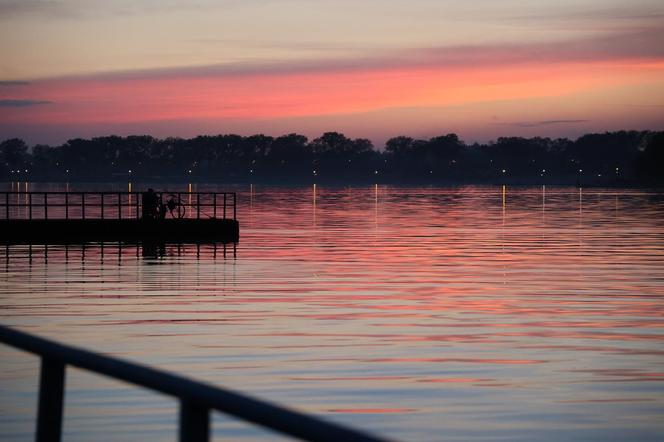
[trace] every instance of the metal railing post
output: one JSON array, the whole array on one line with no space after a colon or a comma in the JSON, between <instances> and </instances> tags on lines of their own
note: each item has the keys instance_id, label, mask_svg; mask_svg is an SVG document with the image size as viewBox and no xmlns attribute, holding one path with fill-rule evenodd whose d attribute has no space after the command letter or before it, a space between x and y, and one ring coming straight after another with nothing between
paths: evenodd
<instances>
[{"instance_id":1,"label":"metal railing post","mask_svg":"<svg viewBox=\"0 0 664 442\"><path fill-rule=\"evenodd\" d=\"M47 194L46 191L43 195L44 201L44 218L47 219L48 219L48 211L47 198Z\"/></svg>"},{"instance_id":2,"label":"metal railing post","mask_svg":"<svg viewBox=\"0 0 664 442\"><path fill-rule=\"evenodd\" d=\"M69 219L69 192L65 193L65 219Z\"/></svg>"},{"instance_id":3,"label":"metal railing post","mask_svg":"<svg viewBox=\"0 0 664 442\"><path fill-rule=\"evenodd\" d=\"M62 344L0 325L0 342L42 356L36 441L59 441L61 437L66 366L69 365L152 390L176 398L180 403L179 441L207 441L210 435L210 411L215 410L239 418L246 422L261 426L301 440L322 442L327 441L382 442L386 440L294 411L250 397L238 392L217 387L170 373ZM85 245L83 243L81 259L85 259ZM233 253L235 257L236 246L234 242ZM136 246L137 255L141 246Z\"/></svg>"},{"instance_id":4,"label":"metal railing post","mask_svg":"<svg viewBox=\"0 0 664 442\"><path fill-rule=\"evenodd\" d=\"M82 215L82 219L85 219L85 193L81 193L81 199Z\"/></svg>"},{"instance_id":5,"label":"metal railing post","mask_svg":"<svg viewBox=\"0 0 664 442\"><path fill-rule=\"evenodd\" d=\"M29 214L29 219L32 219L32 193L29 193L28 196Z\"/></svg>"},{"instance_id":6,"label":"metal railing post","mask_svg":"<svg viewBox=\"0 0 664 442\"><path fill-rule=\"evenodd\" d=\"M209 410L205 407L183 398L180 402L179 442L207 442L209 439Z\"/></svg>"},{"instance_id":7,"label":"metal railing post","mask_svg":"<svg viewBox=\"0 0 664 442\"><path fill-rule=\"evenodd\" d=\"M223 198L223 219L226 219L227 200L227 195L224 191Z\"/></svg>"},{"instance_id":8,"label":"metal railing post","mask_svg":"<svg viewBox=\"0 0 664 442\"><path fill-rule=\"evenodd\" d=\"M233 220L236 220L236 193L233 193Z\"/></svg>"},{"instance_id":9,"label":"metal railing post","mask_svg":"<svg viewBox=\"0 0 664 442\"><path fill-rule=\"evenodd\" d=\"M101 218L103 221L104 217L104 195L105 195L102 191L101 196Z\"/></svg>"},{"instance_id":10,"label":"metal railing post","mask_svg":"<svg viewBox=\"0 0 664 442\"><path fill-rule=\"evenodd\" d=\"M38 442L59 442L61 438L63 408L65 369L64 363L50 359L46 357L42 357L41 364L37 427L35 440Z\"/></svg>"},{"instance_id":11,"label":"metal railing post","mask_svg":"<svg viewBox=\"0 0 664 442\"><path fill-rule=\"evenodd\" d=\"M9 219L9 193L5 193L5 207L6 219Z\"/></svg>"},{"instance_id":12,"label":"metal railing post","mask_svg":"<svg viewBox=\"0 0 664 442\"><path fill-rule=\"evenodd\" d=\"M117 196L118 198L118 219L121 219L122 217L122 212L121 197L121 193L118 192Z\"/></svg>"},{"instance_id":13,"label":"metal railing post","mask_svg":"<svg viewBox=\"0 0 664 442\"><path fill-rule=\"evenodd\" d=\"M216 191L213 195L213 217L216 218L217 214L217 195Z\"/></svg>"},{"instance_id":14,"label":"metal railing post","mask_svg":"<svg viewBox=\"0 0 664 442\"><path fill-rule=\"evenodd\" d=\"M197 193L197 219L200 219L200 193Z\"/></svg>"},{"instance_id":15,"label":"metal railing post","mask_svg":"<svg viewBox=\"0 0 664 442\"><path fill-rule=\"evenodd\" d=\"M139 195L137 192L135 196L136 214L136 219L139 219L140 217L140 216L139 209L140 211L139 202Z\"/></svg>"}]
</instances>

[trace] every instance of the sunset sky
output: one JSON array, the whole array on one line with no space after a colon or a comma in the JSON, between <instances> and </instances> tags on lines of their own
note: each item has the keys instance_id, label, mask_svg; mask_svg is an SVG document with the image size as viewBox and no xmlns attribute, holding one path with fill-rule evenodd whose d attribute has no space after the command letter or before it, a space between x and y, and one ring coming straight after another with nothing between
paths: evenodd
<instances>
[{"instance_id":1,"label":"sunset sky","mask_svg":"<svg viewBox=\"0 0 664 442\"><path fill-rule=\"evenodd\" d=\"M389 137L403 134L421 138L454 131L467 141L486 141L504 135L575 137L588 132L622 129L664 129L664 3L660 0L476 0L464 2L445 0L112 0L0 0L0 139L20 137L31 143L61 143L69 138L108 135L149 134L160 137L226 133L279 135L295 131L312 137L333 129L354 137L370 137L378 147Z\"/></svg>"}]
</instances>

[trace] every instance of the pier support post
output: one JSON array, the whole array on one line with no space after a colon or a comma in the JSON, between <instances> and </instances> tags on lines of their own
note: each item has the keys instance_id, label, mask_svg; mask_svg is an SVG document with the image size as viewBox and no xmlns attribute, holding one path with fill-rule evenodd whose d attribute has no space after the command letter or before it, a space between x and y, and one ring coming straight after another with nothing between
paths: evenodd
<instances>
[{"instance_id":1,"label":"pier support post","mask_svg":"<svg viewBox=\"0 0 664 442\"><path fill-rule=\"evenodd\" d=\"M65 367L62 362L43 357L42 356L40 376L40 384L38 410L36 438L36 442L59 442L61 437L64 391Z\"/></svg>"},{"instance_id":2,"label":"pier support post","mask_svg":"<svg viewBox=\"0 0 664 442\"><path fill-rule=\"evenodd\" d=\"M179 442L207 442L209 439L209 412L208 408L182 398L180 405L180 417Z\"/></svg>"}]
</instances>

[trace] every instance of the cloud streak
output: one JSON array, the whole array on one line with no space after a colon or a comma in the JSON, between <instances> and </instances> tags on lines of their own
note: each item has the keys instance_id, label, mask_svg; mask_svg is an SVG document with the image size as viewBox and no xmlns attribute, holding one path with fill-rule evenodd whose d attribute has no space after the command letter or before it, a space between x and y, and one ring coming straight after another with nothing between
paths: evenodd
<instances>
[{"instance_id":1,"label":"cloud streak","mask_svg":"<svg viewBox=\"0 0 664 442\"><path fill-rule=\"evenodd\" d=\"M103 0L0 0L0 17L12 17L24 15L39 15L51 18L78 18L96 16L107 14L123 16L138 15L148 15L156 10L170 10L174 11L198 9L203 11L211 7L227 8L242 4L242 0L226 0L223 5L219 1L211 0L195 0L184 2L177 0L115 0L111 1Z\"/></svg>"},{"instance_id":2,"label":"cloud streak","mask_svg":"<svg viewBox=\"0 0 664 442\"><path fill-rule=\"evenodd\" d=\"M589 123L591 120L583 119L561 119L559 120L548 120L533 122L525 122L505 123L505 125L524 128L532 128L548 126L563 125L572 125L576 124Z\"/></svg>"},{"instance_id":3,"label":"cloud streak","mask_svg":"<svg viewBox=\"0 0 664 442\"><path fill-rule=\"evenodd\" d=\"M52 101L43 100L21 99L0 99L0 107L9 108L19 108L35 106L50 104L52 104Z\"/></svg>"},{"instance_id":4,"label":"cloud streak","mask_svg":"<svg viewBox=\"0 0 664 442\"><path fill-rule=\"evenodd\" d=\"M393 70L401 70L405 68L458 69L552 63L624 62L650 60L664 60L664 46L659 42L664 41L664 26L653 26L645 29L616 32L606 35L549 42L514 44L429 47L419 47L404 49L391 49L369 48L358 56L250 62L239 62L211 65L132 70L63 77L62 78L96 79L102 81L150 79L212 77L237 77L350 72L363 72Z\"/></svg>"},{"instance_id":5,"label":"cloud streak","mask_svg":"<svg viewBox=\"0 0 664 442\"><path fill-rule=\"evenodd\" d=\"M25 14L39 14L46 15L53 14L59 16L73 11L73 8L65 2L57 0L0 0L0 17L13 17Z\"/></svg>"},{"instance_id":6,"label":"cloud streak","mask_svg":"<svg viewBox=\"0 0 664 442\"><path fill-rule=\"evenodd\" d=\"M26 81L22 81L14 80L4 81L0 80L0 87L20 86L23 86L31 84L30 83Z\"/></svg>"}]
</instances>

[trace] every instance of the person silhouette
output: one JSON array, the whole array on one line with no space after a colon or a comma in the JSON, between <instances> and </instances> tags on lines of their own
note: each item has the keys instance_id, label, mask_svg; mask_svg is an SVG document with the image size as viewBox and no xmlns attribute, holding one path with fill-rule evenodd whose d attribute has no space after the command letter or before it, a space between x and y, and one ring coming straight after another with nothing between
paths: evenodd
<instances>
[{"instance_id":1,"label":"person silhouette","mask_svg":"<svg viewBox=\"0 0 664 442\"><path fill-rule=\"evenodd\" d=\"M169 196L169 200L167 202L167 207L172 217L176 217L173 214L174 209L178 206L177 205L175 198L176 198L174 194L170 194Z\"/></svg>"},{"instance_id":2,"label":"person silhouette","mask_svg":"<svg viewBox=\"0 0 664 442\"><path fill-rule=\"evenodd\" d=\"M151 220L158 219L158 199L157 195L151 187L147 191L142 194L142 218Z\"/></svg>"}]
</instances>

